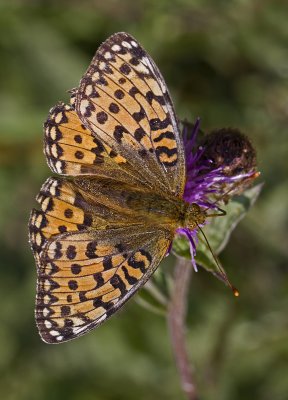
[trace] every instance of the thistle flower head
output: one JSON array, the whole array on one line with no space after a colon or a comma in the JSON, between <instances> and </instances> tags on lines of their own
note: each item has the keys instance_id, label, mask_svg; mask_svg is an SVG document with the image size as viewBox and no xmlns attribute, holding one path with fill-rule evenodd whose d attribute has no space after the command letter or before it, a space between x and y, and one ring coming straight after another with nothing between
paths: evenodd
<instances>
[{"instance_id":1,"label":"thistle flower head","mask_svg":"<svg viewBox=\"0 0 288 400\"><path fill-rule=\"evenodd\" d=\"M235 129L226 128L211 132L200 140L197 137L200 125L200 119L198 118L193 126L185 123L183 129L183 138L186 160L186 183L183 197L186 202L191 203L195 203L209 211L209 209L217 209L221 201L227 203L232 196L244 190L258 175L256 171L256 154L248 138L239 131ZM186 235L189 241L190 245L191 260L195 270L197 270L195 259L196 251L198 228L191 230L187 228L178 228L177 233Z\"/></svg>"}]
</instances>

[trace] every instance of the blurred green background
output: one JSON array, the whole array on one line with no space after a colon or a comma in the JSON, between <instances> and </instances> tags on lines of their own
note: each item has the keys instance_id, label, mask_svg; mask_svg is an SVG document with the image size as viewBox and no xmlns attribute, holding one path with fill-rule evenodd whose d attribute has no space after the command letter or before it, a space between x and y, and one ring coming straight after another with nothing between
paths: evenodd
<instances>
[{"instance_id":1,"label":"blurred green background","mask_svg":"<svg viewBox=\"0 0 288 400\"><path fill-rule=\"evenodd\" d=\"M127 31L136 37L155 59L170 89L179 117L191 120L200 115L204 131L227 126L237 127L249 135L257 148L259 165L265 185L258 202L234 233L221 258L232 281L242 294L238 300L219 282L203 271L194 275L190 293L187 340L202 400L283 400L288 399L288 355L287 200L288 54L288 9L286 1L220 0L131 1L125 0L43 1L1 0L0 5L1 92L0 97L1 130L0 135L0 227L1 231L0 330L0 397L7 400L62 399L100 400L145 399L183 399L170 345L165 319L148 312L132 301L116 316L97 330L75 341L55 346L42 343L36 330L33 316L36 274L33 258L27 240L27 226L30 210L35 204L34 198L42 183L50 174L42 153L42 125L50 108L59 101L68 99L67 90L76 86L100 43L116 31ZM171 268L171 260L163 268Z\"/></svg>"}]
</instances>

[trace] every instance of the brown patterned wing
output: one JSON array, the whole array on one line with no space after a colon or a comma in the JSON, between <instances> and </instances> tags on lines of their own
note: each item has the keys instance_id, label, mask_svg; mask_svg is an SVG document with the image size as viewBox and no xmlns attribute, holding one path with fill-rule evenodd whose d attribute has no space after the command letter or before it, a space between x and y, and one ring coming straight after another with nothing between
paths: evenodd
<instances>
[{"instance_id":1,"label":"brown patterned wing","mask_svg":"<svg viewBox=\"0 0 288 400\"><path fill-rule=\"evenodd\" d=\"M101 204L94 203L92 208L88 199L75 183L59 178L49 178L42 187L37 199L41 206L41 210L32 210L29 226L30 234L30 241L36 261L38 278L36 304L36 320L41 337L46 343L58 343L72 339L82 335L103 322L119 309L152 274L166 253L172 238L171 233L158 228L152 228L142 224L130 225L127 218ZM113 220L115 228L106 226Z\"/></svg>"},{"instance_id":2,"label":"brown patterned wing","mask_svg":"<svg viewBox=\"0 0 288 400\"><path fill-rule=\"evenodd\" d=\"M80 84L79 88L75 93L76 99L75 108L84 126L93 132L96 138L127 160L132 170L141 174L143 183L149 184L153 187L180 197L183 193L185 181L185 163L183 147L171 99L163 78L155 64L151 58L133 37L125 33L118 33L107 39L99 48Z\"/></svg>"},{"instance_id":3,"label":"brown patterned wing","mask_svg":"<svg viewBox=\"0 0 288 400\"><path fill-rule=\"evenodd\" d=\"M41 337L46 343L58 343L75 338L86 333L103 322L118 310L147 280L155 270L167 251L170 241L165 232L158 230L145 231L145 227L136 229L128 226L126 228L110 229L99 231L86 231L79 233L67 233L60 235L53 240L48 240L45 246L39 255L37 295L36 306L36 320Z\"/></svg>"},{"instance_id":4,"label":"brown patterned wing","mask_svg":"<svg viewBox=\"0 0 288 400\"><path fill-rule=\"evenodd\" d=\"M104 144L93 135L90 130L83 125L76 112L73 104L67 105L60 103L51 109L48 117L44 125L44 152L49 166L53 172L63 175L78 176L84 176L91 175L101 177L117 178L118 181L128 181L137 185L142 182L141 177L137 172L133 172L127 163L126 159L115 152L109 146ZM75 95L70 98L73 100Z\"/></svg>"}]
</instances>

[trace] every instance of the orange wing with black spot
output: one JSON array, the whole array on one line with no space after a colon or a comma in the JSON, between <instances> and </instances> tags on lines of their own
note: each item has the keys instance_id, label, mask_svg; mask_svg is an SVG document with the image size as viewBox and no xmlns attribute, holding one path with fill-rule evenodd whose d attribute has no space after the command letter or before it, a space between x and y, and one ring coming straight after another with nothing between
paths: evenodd
<instances>
[{"instance_id":1,"label":"orange wing with black spot","mask_svg":"<svg viewBox=\"0 0 288 400\"><path fill-rule=\"evenodd\" d=\"M108 145L117 153L126 159L132 169L141 175L144 183L148 181L153 187L177 196L182 197L185 183L185 164L183 146L174 112L173 105L164 80L157 67L151 58L135 39L125 33L117 33L109 38L101 45L75 93L75 108L83 124L104 144Z\"/></svg>"},{"instance_id":2,"label":"orange wing with black spot","mask_svg":"<svg viewBox=\"0 0 288 400\"><path fill-rule=\"evenodd\" d=\"M41 206L41 211L33 210L30 219L30 241L36 259L38 278L36 308L36 320L41 337L46 343L58 343L72 339L87 332L103 322L121 307L152 274L166 253L172 238L171 233L157 227L148 229L145 225L131 225L127 222L118 227L101 229L113 216L108 214L103 204L92 210L85 198L73 183L50 177L42 188L37 198ZM118 223L125 218L118 215Z\"/></svg>"},{"instance_id":3,"label":"orange wing with black spot","mask_svg":"<svg viewBox=\"0 0 288 400\"><path fill-rule=\"evenodd\" d=\"M126 159L118 154L107 145L98 140L81 122L75 110L73 105L67 105L60 103L52 108L44 125L44 151L48 165L53 172L63 175L74 176L87 176L91 175L101 177L116 178L120 181L131 181L138 185L142 178L136 171L132 171Z\"/></svg>"}]
</instances>

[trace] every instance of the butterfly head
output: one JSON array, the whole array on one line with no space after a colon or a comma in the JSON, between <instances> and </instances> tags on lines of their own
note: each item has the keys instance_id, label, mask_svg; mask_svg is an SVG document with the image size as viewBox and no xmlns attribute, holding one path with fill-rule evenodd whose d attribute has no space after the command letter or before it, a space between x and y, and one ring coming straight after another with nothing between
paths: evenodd
<instances>
[{"instance_id":1,"label":"butterfly head","mask_svg":"<svg viewBox=\"0 0 288 400\"><path fill-rule=\"evenodd\" d=\"M200 225L204 224L207 217L207 215L206 211L197 204L195 203L190 203L187 209L185 221L185 227L192 231Z\"/></svg>"}]
</instances>

